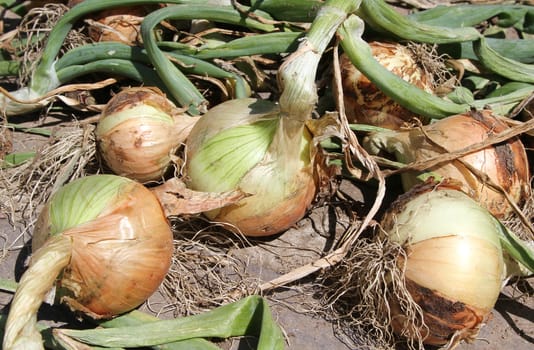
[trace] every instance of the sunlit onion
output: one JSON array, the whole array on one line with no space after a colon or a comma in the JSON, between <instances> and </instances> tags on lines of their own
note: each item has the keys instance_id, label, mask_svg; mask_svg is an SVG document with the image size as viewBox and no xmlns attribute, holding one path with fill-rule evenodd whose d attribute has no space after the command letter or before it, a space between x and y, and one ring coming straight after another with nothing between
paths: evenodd
<instances>
[{"instance_id":1,"label":"sunlit onion","mask_svg":"<svg viewBox=\"0 0 534 350\"><path fill-rule=\"evenodd\" d=\"M316 188L311 160L313 150L311 136L302 122L293 120L280 113L278 105L271 102L249 98L228 101L216 106L202 116L192 130L186 142L187 148L186 179L188 186L194 190L208 192L222 192L238 189L250 195L236 203L205 214L212 220L222 222L229 228L250 236L264 236L278 233L290 227L303 217L315 196Z\"/></svg>"},{"instance_id":2,"label":"sunlit onion","mask_svg":"<svg viewBox=\"0 0 534 350\"><path fill-rule=\"evenodd\" d=\"M499 238L500 224L491 214L462 192L453 187L443 186L426 186L406 194L393 203L382 221L382 225L389 239L400 244L406 252L406 260L401 259L398 267L405 270L406 288L423 312L424 326L403 313L395 297L390 298L393 330L405 336L412 337L419 332L427 344L443 345L449 342L456 343L462 340L473 340L494 306L502 286L504 270L503 256Z\"/></svg>"},{"instance_id":3,"label":"sunlit onion","mask_svg":"<svg viewBox=\"0 0 534 350\"><path fill-rule=\"evenodd\" d=\"M401 106L382 92L353 65L346 54L342 54L340 58L340 66L342 78L345 111L349 122L354 123L373 125L391 129L398 129L412 120L421 117ZM373 41L369 42L374 58L386 68L393 73L414 85L428 92L432 93L432 86L430 77L416 60L412 51L400 43Z\"/></svg>"},{"instance_id":4,"label":"sunlit onion","mask_svg":"<svg viewBox=\"0 0 534 350\"><path fill-rule=\"evenodd\" d=\"M479 151L470 153L456 160L446 161L431 167L427 170L445 178L451 178L462 182L462 188L465 192L478 201L494 215L500 218L508 216L514 209L504 194L492 187L482 176L487 176L493 183L501 187L515 204L521 204L530 194L530 178L528 160L523 144L518 138L512 138L507 141L491 145ZM506 125L493 115L491 111L485 110L448 117L421 128L414 128L409 130L380 132L371 134L365 143L365 147L374 154L384 151L392 153L398 161L406 164L417 161L423 161L447 152L457 151L486 140L491 136L507 129ZM404 189L408 190L416 184L421 182L417 177L419 173L411 171L401 173ZM473 173L468 167L474 168L479 174Z\"/></svg>"},{"instance_id":5,"label":"sunlit onion","mask_svg":"<svg viewBox=\"0 0 534 350\"><path fill-rule=\"evenodd\" d=\"M56 192L42 210L36 225L32 242L33 253L29 267L22 277L12 303L5 330L3 349L43 349L42 339L36 325L38 309L47 293L52 287L56 286L56 299L68 305L71 309L95 318L106 318L129 311L144 302L158 288L169 268L173 251L173 241L172 232L159 202L152 192L136 181L113 175L94 175L73 181Z\"/></svg>"},{"instance_id":6,"label":"sunlit onion","mask_svg":"<svg viewBox=\"0 0 534 350\"><path fill-rule=\"evenodd\" d=\"M181 112L158 90L150 88L142 87L140 88L129 88L120 92L110 100L103 111L95 131L97 143L101 155L105 162L115 174L131 178L141 182L160 181L171 164L172 156L184 141L197 119L186 115Z\"/></svg>"},{"instance_id":7,"label":"sunlit onion","mask_svg":"<svg viewBox=\"0 0 534 350\"><path fill-rule=\"evenodd\" d=\"M143 18L150 12L150 8L143 6L123 6L107 9L93 14L90 18L85 18L88 25L88 31L90 38L96 42L110 41L117 42L121 42L128 45L134 46L142 43L140 29ZM85 0L70 0L67 6L72 7Z\"/></svg>"}]
</instances>

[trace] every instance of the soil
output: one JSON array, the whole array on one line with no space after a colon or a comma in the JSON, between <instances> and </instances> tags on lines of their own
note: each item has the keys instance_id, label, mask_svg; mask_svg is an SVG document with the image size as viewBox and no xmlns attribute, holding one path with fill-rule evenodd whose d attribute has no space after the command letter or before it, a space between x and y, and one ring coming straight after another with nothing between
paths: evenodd
<instances>
[{"instance_id":1,"label":"soil","mask_svg":"<svg viewBox=\"0 0 534 350\"><path fill-rule=\"evenodd\" d=\"M373 191L363 191L352 183L344 182L342 189L348 199L329 205L322 205L315 209L294 227L276 237L262 240L252 240L244 245L228 233L228 237L237 247L228 249L237 262L240 274L252 280L251 286L266 282L316 260L331 251L334 242L348 225L348 220L340 208L348 206L366 207L372 199ZM380 349L357 339L349 338L330 316L318 311L320 298L314 285L316 273L285 286L265 293L270 305L273 316L283 330L286 337L286 350L311 350ZM493 350L510 349L521 350L534 349L534 278L530 277L504 288L490 318L481 330L477 339L471 343L461 343L456 350ZM0 277L18 281L25 268L25 262L30 252L31 232L25 228L31 226L31 221L10 223L7 213L0 212ZM175 277L169 277L168 281L139 309L165 319L176 317L184 311L183 305L177 305L177 291L172 295L176 282ZM69 310L59 305L42 304L38 317L43 323L55 326L80 327L93 327L90 323L77 319ZM42 148L47 139L37 135L19 132L13 132L12 149L17 152ZM254 339L244 338L218 342L224 350L241 350L254 348ZM62 123L62 119L49 119L29 118L25 126L54 127ZM0 291L0 313L7 314L13 293ZM208 309L214 305L197 305L195 310ZM182 239L176 231L176 240Z\"/></svg>"}]
</instances>

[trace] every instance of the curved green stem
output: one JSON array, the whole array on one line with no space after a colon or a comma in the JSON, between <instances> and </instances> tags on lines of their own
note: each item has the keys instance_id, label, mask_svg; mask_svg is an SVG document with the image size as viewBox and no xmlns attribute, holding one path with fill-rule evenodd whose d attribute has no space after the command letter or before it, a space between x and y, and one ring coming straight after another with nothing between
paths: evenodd
<instances>
[{"instance_id":1,"label":"curved green stem","mask_svg":"<svg viewBox=\"0 0 534 350\"><path fill-rule=\"evenodd\" d=\"M148 64L151 62L145 52L142 48L135 46L131 46L116 42L99 42L76 47L67 51L61 58L60 57L55 65L56 71L59 71L70 66L83 65L87 63L107 59L121 59Z\"/></svg>"},{"instance_id":2,"label":"curved green stem","mask_svg":"<svg viewBox=\"0 0 534 350\"><path fill-rule=\"evenodd\" d=\"M131 61L124 59L104 59L79 65L73 65L57 71L59 81L65 83L82 76L92 73L108 73L117 76L126 77L139 82L143 83L148 86L154 86L163 87L163 84L158 76L153 69L141 63Z\"/></svg>"},{"instance_id":3,"label":"curved green stem","mask_svg":"<svg viewBox=\"0 0 534 350\"><path fill-rule=\"evenodd\" d=\"M57 73L60 83L65 83L73 79L86 74L99 72L104 73L116 74L150 85L166 90L166 86L158 75L155 70L146 65L151 63L146 51L140 48L118 43L101 43L85 45L74 49L65 54L58 62L56 66ZM169 51L167 55L174 60L173 64L178 66L180 71L187 74L193 74L221 79L228 79L234 82L237 98L248 96L246 84L243 78L233 73L228 72L206 61L193 57Z\"/></svg>"},{"instance_id":4,"label":"curved green stem","mask_svg":"<svg viewBox=\"0 0 534 350\"><path fill-rule=\"evenodd\" d=\"M382 91L388 96L404 107L423 116L439 119L455 114L463 113L469 110L470 106L466 104L460 105L443 99L422 90L399 77L382 66L373 56L370 46L361 37L364 24L362 20L354 16L345 21L338 31L341 38L341 46L354 65L358 69Z\"/></svg>"},{"instance_id":5,"label":"curved green stem","mask_svg":"<svg viewBox=\"0 0 534 350\"><path fill-rule=\"evenodd\" d=\"M35 71L29 88L39 94L43 94L49 91L49 82L53 82L56 80L54 66L55 61L67 35L77 21L90 13L114 7L123 6L131 6L149 4L157 4L162 2L155 0L116 0L112 1L90 0L85 0L68 11L58 22L51 31L39 64ZM166 3L181 4L196 4L206 1L200 0L167 0Z\"/></svg>"},{"instance_id":6,"label":"curved green stem","mask_svg":"<svg viewBox=\"0 0 534 350\"><path fill-rule=\"evenodd\" d=\"M270 54L278 54L291 52L295 51L298 43L298 39L304 35L300 32L274 32L272 33L266 33L242 37L216 47L202 48L196 48L186 45L174 42L159 42L158 45L161 48L165 48L176 51L182 54L186 54L201 59L224 58L230 58L255 55Z\"/></svg>"},{"instance_id":7,"label":"curved green stem","mask_svg":"<svg viewBox=\"0 0 534 350\"><path fill-rule=\"evenodd\" d=\"M473 43L473 49L479 60L483 64L484 68L513 81L529 83L534 83L534 64L527 64L502 56L488 45L485 38L483 37Z\"/></svg>"},{"instance_id":8,"label":"curved green stem","mask_svg":"<svg viewBox=\"0 0 534 350\"><path fill-rule=\"evenodd\" d=\"M141 28L141 32L143 40L147 53L161 78L172 95L181 105L188 108L192 114L196 114L205 109L207 102L194 86L177 68L166 56L164 52L158 47L154 31L154 27L163 20L170 19L182 20L185 19L199 18L208 19L214 21L243 26L253 29L264 31L275 31L277 28L272 25L268 25L243 16L232 7L226 6L218 6L220 7L199 5L177 6L163 8L153 12L144 18Z\"/></svg>"},{"instance_id":9,"label":"curved green stem","mask_svg":"<svg viewBox=\"0 0 534 350\"><path fill-rule=\"evenodd\" d=\"M278 74L278 80L282 90L280 98L280 108L283 113L293 120L304 121L311 118L311 114L317 101L317 89L315 83L318 64L326 48L334 36L338 28L348 15L356 11L362 1L354 0L328 0L319 10L310 28L301 42L298 49L287 58L280 68Z\"/></svg>"},{"instance_id":10,"label":"curved green stem","mask_svg":"<svg viewBox=\"0 0 534 350\"><path fill-rule=\"evenodd\" d=\"M465 27L453 28L441 26L435 26L421 23L401 14L395 10L383 0L363 0L358 12L362 19L374 29L379 31L384 32L399 38L420 42L436 44L450 43L476 40L480 37L480 33L474 28L470 27Z\"/></svg>"}]
</instances>

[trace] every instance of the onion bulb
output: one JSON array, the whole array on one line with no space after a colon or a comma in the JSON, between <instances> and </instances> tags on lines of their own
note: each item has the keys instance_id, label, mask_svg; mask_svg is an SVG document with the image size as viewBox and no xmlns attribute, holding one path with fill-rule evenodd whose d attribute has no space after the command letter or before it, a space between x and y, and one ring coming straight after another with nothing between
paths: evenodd
<instances>
[{"instance_id":1,"label":"onion bulb","mask_svg":"<svg viewBox=\"0 0 534 350\"><path fill-rule=\"evenodd\" d=\"M141 24L144 17L151 12L149 6L123 6L100 11L85 19L88 24L88 32L89 36L93 41L98 42L110 41L123 43L132 46L136 46L142 43L141 34ZM86 0L70 0L66 6L72 7Z\"/></svg>"},{"instance_id":2,"label":"onion bulb","mask_svg":"<svg viewBox=\"0 0 534 350\"><path fill-rule=\"evenodd\" d=\"M528 160L524 146L518 138L512 138L504 142L494 144L451 161L445 161L426 169L444 178L455 179L462 182L462 190L476 200L498 218L504 218L512 213L513 207L502 192L491 186L487 179L501 187L513 203L520 204L530 195L530 178ZM406 164L430 159L444 153L458 151L487 139L492 135L506 130L508 127L488 110L484 110L451 116L422 127L399 131L389 131L373 133L364 142L366 149L374 154L384 151L392 153L398 161ZM404 190L408 190L416 184L421 182L418 178L419 172L408 171L401 174Z\"/></svg>"},{"instance_id":3,"label":"onion bulb","mask_svg":"<svg viewBox=\"0 0 534 350\"><path fill-rule=\"evenodd\" d=\"M288 118L285 114L280 113L278 105L268 101L250 98L230 100L216 106L203 115L193 128L186 142L187 153L186 172L186 184L193 190L207 192L223 192L238 189L249 195L236 203L204 213L209 219L224 223L229 228L249 236L264 236L276 234L290 227L303 217L315 196L316 188L311 159L313 149L310 134L302 122Z\"/></svg>"},{"instance_id":4,"label":"onion bulb","mask_svg":"<svg viewBox=\"0 0 534 350\"><path fill-rule=\"evenodd\" d=\"M346 54L341 54L340 59L340 66L342 81L345 110L349 122L372 125L390 129L398 129L414 119L421 119L421 117L401 106L382 92L360 71L353 65ZM412 84L432 94L432 80L430 76L417 62L412 51L400 43L373 41L369 42L374 58L388 70Z\"/></svg>"},{"instance_id":5,"label":"onion bulb","mask_svg":"<svg viewBox=\"0 0 534 350\"><path fill-rule=\"evenodd\" d=\"M123 90L110 99L103 111L95 131L97 143L100 153L105 162L115 174L131 178L144 183L161 180L171 163L173 155L177 149L185 140L191 128L198 118L188 116L177 109L173 103L165 97L163 93L155 88L141 87L139 88L130 88Z\"/></svg>"},{"instance_id":6,"label":"onion bulb","mask_svg":"<svg viewBox=\"0 0 534 350\"><path fill-rule=\"evenodd\" d=\"M406 252L405 259L400 259L399 267L405 271L405 284L414 301L420 306L423 314L424 325L419 324L402 313L399 304L393 296L389 301L392 313L392 326L396 333L411 336L418 333L423 336L424 343L435 345L474 339L495 304L500 292L504 273L503 255L499 239L500 225L495 217L464 193L451 186L441 185L436 187L427 185L405 194L392 204L381 223L389 239L401 245Z\"/></svg>"},{"instance_id":7,"label":"onion bulb","mask_svg":"<svg viewBox=\"0 0 534 350\"><path fill-rule=\"evenodd\" d=\"M42 340L36 325L38 309L46 294L55 286L56 299L66 304L73 310L94 318L107 318L129 311L144 302L160 285L170 266L173 249L173 236L168 222L156 197L140 183L126 178L113 175L93 175L76 180L60 188L45 205L37 221L32 242L33 253L30 264L21 279L11 305L4 336L3 349L43 349Z\"/></svg>"}]
</instances>

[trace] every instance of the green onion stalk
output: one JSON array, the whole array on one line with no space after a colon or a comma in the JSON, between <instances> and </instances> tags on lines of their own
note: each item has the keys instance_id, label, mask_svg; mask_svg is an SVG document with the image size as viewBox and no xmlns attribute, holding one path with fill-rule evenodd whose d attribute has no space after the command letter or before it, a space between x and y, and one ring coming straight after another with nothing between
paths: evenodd
<instances>
[{"instance_id":1,"label":"green onion stalk","mask_svg":"<svg viewBox=\"0 0 534 350\"><path fill-rule=\"evenodd\" d=\"M257 295L252 295L231 303L227 304L197 315L167 320L155 320L147 315L135 312L104 323L102 328L82 330L70 329L56 329L55 336L60 335L64 338L70 338L82 343L97 347L114 348L139 348L150 347L154 349L199 349L212 350L221 348L203 338L216 338L223 339L231 337L249 336L257 338L257 350L284 350L285 342L281 329L273 319L269 305L265 299Z\"/></svg>"},{"instance_id":2,"label":"green onion stalk","mask_svg":"<svg viewBox=\"0 0 534 350\"><path fill-rule=\"evenodd\" d=\"M90 73L106 73L127 77L144 85L158 87L170 96L170 92L161 79L151 66L151 61L144 49L113 42L102 42L78 47L70 50L57 61L56 72L61 81L68 81ZM235 90L235 97L245 97L249 94L248 87L243 77L237 74L226 71L207 61L187 54L182 54L175 52L166 52L167 55L180 65L180 73L211 77L228 81Z\"/></svg>"},{"instance_id":3,"label":"green onion stalk","mask_svg":"<svg viewBox=\"0 0 534 350\"><path fill-rule=\"evenodd\" d=\"M85 16L93 12L99 11L113 7L161 3L161 1L153 0L117 0L112 3L98 0L86 0L75 6L66 13L50 31L47 43L43 51L38 64L33 74L29 85L0 96L0 110L6 115L20 115L38 110L49 103L51 97L46 95L61 85L67 82L58 75L55 67L60 49L68 33L76 22ZM192 83L180 72L178 72L180 83L184 84L184 90L193 87ZM165 3L180 4L197 4L201 1L181 0L169 0ZM106 64L102 64L100 68L106 67ZM209 3L209 1L203 1L200 3ZM114 66L118 62L113 62Z\"/></svg>"},{"instance_id":4,"label":"green onion stalk","mask_svg":"<svg viewBox=\"0 0 534 350\"><path fill-rule=\"evenodd\" d=\"M145 17L141 26L141 32L146 51L156 71L174 99L182 106L186 108L193 114L198 114L205 111L208 103L199 91L189 82L190 88L184 88L183 83L182 74L176 66L162 50L157 44L156 35L154 29L157 24L164 20L175 19L175 20L182 19L200 18L240 26L244 26L250 29L266 32L277 31L277 27L271 24L265 24L261 22L245 16L231 6L189 5L178 5L163 8L154 11Z\"/></svg>"},{"instance_id":5,"label":"green onion stalk","mask_svg":"<svg viewBox=\"0 0 534 350\"><path fill-rule=\"evenodd\" d=\"M523 63L513 59L505 57L494 50L487 44L487 40L483 37L473 43L473 47L474 51L478 58L485 68L512 81L534 84L534 64Z\"/></svg>"},{"instance_id":6,"label":"green onion stalk","mask_svg":"<svg viewBox=\"0 0 534 350\"><path fill-rule=\"evenodd\" d=\"M269 305L265 299L257 295L252 295L230 304L221 306L204 314L185 317L165 321L138 310L133 310L109 320L98 323L99 329L88 329L76 334L69 334L69 330L64 328L60 330L38 324L38 329L41 333L46 348L70 348L73 339L91 344L105 346L114 341L116 346L129 347L147 346L155 350L188 350L192 349L213 350L221 350L218 346L205 338L218 337L222 338L244 336L253 336L258 338L258 350L284 349L284 339L280 328L272 317ZM11 280L0 279L0 289L9 292L16 292L18 284ZM124 340L111 340L108 334L98 334L102 329L108 329L122 338ZM0 339L2 339L7 316L0 314ZM160 322L152 327L146 326L155 322ZM158 335L154 336L153 329L157 330ZM135 339L133 343L131 338Z\"/></svg>"},{"instance_id":7,"label":"green onion stalk","mask_svg":"<svg viewBox=\"0 0 534 350\"><path fill-rule=\"evenodd\" d=\"M131 310L145 301L156 291L170 267L173 250L172 231L158 199L145 187L136 181L113 175L93 175L76 180L64 186L53 194L42 210L36 224L32 240L32 254L30 264L20 281L12 301L5 329L2 349L6 350L21 349L43 349L42 339L37 326L37 312L46 295L55 291L55 299L69 306L72 310L95 319L110 318Z\"/></svg>"},{"instance_id":8,"label":"green onion stalk","mask_svg":"<svg viewBox=\"0 0 534 350\"><path fill-rule=\"evenodd\" d=\"M450 100L439 97L421 89L404 80L381 65L373 56L369 45L362 37L366 23L359 16L350 16L340 27L338 31L341 39L340 43L345 53L356 68L363 74L382 92L403 107L423 117L431 119L441 119L453 115L467 112L472 109L482 109L486 108L497 109L504 105L517 104L527 98L534 90L534 85L526 84L522 88L505 95L472 101L468 103L456 103ZM415 37L413 38L425 42L434 36L439 27L433 27L435 29L424 39ZM451 36L450 42L466 40L463 36ZM473 41L479 37L466 36ZM365 2L367 6L375 1ZM486 57L490 60L496 57ZM381 18L375 18L376 22ZM440 39L438 34L436 40ZM406 38L411 38L406 34ZM449 41L443 39L445 43Z\"/></svg>"},{"instance_id":9,"label":"green onion stalk","mask_svg":"<svg viewBox=\"0 0 534 350\"><path fill-rule=\"evenodd\" d=\"M305 123L310 121L317 99L315 80L318 63L339 26L347 16L358 8L359 1L332 0L325 3L319 10L310 28L301 39L297 50L287 57L277 73L282 92L279 103L252 98L227 101L212 108L195 124L187 140L186 182L191 189L204 192L220 192L238 189L249 195L237 203L204 213L213 221L222 223L229 229L250 236L268 236L282 232L293 225L305 215L317 192L317 176L315 158L316 150L312 136Z\"/></svg>"}]
</instances>

